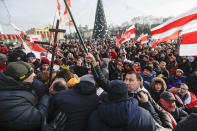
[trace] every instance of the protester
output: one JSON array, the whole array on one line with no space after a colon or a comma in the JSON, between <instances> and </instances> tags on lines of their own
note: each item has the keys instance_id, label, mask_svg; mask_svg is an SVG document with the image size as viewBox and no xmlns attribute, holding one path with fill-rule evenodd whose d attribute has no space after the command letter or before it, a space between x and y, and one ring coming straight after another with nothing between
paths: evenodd
<instances>
[{"instance_id":1,"label":"protester","mask_svg":"<svg viewBox=\"0 0 197 131\"><path fill-rule=\"evenodd\" d=\"M47 110L49 98L47 95L42 96L42 98L38 101L37 95L35 93L33 88L34 88L32 84L35 76L33 68L28 64L24 62L12 62L10 63L9 63L5 71L1 71L0 74L0 116L1 114L0 121L0 129L2 130L11 131L15 130L16 131L22 131L20 130L31 131L40 130L44 119L46 119L47 114Z\"/></svg>"},{"instance_id":2,"label":"protester","mask_svg":"<svg viewBox=\"0 0 197 131\"><path fill-rule=\"evenodd\" d=\"M176 98L178 108L179 107L180 107L189 113L196 112L197 112L197 100L196 96L191 92L187 90L189 90L189 88L185 83L181 83L180 86L180 90L176 93L174 93L175 98Z\"/></svg>"},{"instance_id":3,"label":"protester","mask_svg":"<svg viewBox=\"0 0 197 131\"><path fill-rule=\"evenodd\" d=\"M174 126L175 127L178 122L185 119L188 115L188 113L181 109L177 107L175 101L177 100L174 97L172 93L165 91L161 94L160 98L159 103L163 109L164 108L166 111L166 112L169 116L172 115L170 118L171 118L172 122L172 123Z\"/></svg>"},{"instance_id":4,"label":"protester","mask_svg":"<svg viewBox=\"0 0 197 131\"><path fill-rule=\"evenodd\" d=\"M167 86L165 82L162 78L156 77L151 81L149 92L152 97L154 100L154 101L158 103L159 102L160 96L162 93L162 92L166 91L167 87Z\"/></svg>"},{"instance_id":5,"label":"protester","mask_svg":"<svg viewBox=\"0 0 197 131\"><path fill-rule=\"evenodd\" d=\"M152 131L156 130L156 126L154 121L152 117L149 112L142 108L138 106L138 104L137 100L133 98L129 98L128 93L128 88L126 84L122 81L118 80L114 80L110 82L109 86L108 99L100 104L97 110L92 113L89 119L88 126L88 131L108 131L112 130L116 131L121 130L132 130L134 129L140 131L144 131L144 130L148 131Z\"/></svg>"},{"instance_id":6,"label":"protester","mask_svg":"<svg viewBox=\"0 0 197 131\"><path fill-rule=\"evenodd\" d=\"M77 84L72 88L68 90L64 90L59 92L54 98L51 108L49 114L49 119L53 119L55 114L56 115L59 112L63 112L65 113L67 117L67 122L64 124L66 125L64 129L66 131L85 131L87 127L88 121L88 119L93 110L95 110L98 104L99 100L98 96L96 94L95 82L93 76L88 74L89 75L85 75L80 78L80 82Z\"/></svg>"}]
</instances>

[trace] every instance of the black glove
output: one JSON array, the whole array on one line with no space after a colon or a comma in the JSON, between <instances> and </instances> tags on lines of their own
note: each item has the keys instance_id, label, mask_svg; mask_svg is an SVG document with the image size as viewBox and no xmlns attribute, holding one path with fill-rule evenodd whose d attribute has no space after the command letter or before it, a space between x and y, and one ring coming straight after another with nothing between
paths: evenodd
<instances>
[{"instance_id":1,"label":"black glove","mask_svg":"<svg viewBox=\"0 0 197 131\"><path fill-rule=\"evenodd\" d=\"M47 130L48 131L61 131L65 128L66 124L65 123L67 119L67 117L65 113L59 112L61 113L58 113L54 120L48 125Z\"/></svg>"}]
</instances>

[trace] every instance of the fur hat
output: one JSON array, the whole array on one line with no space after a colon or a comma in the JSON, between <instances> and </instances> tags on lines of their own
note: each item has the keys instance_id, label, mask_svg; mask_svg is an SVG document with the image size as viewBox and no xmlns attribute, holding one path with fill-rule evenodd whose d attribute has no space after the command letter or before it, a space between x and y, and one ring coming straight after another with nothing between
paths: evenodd
<instances>
[{"instance_id":1,"label":"fur hat","mask_svg":"<svg viewBox=\"0 0 197 131\"><path fill-rule=\"evenodd\" d=\"M30 76L34 71L34 70L31 65L25 62L19 61L17 62L13 62L9 63L5 71L4 71L6 75L11 77L17 80L23 81L24 80Z\"/></svg>"}]
</instances>

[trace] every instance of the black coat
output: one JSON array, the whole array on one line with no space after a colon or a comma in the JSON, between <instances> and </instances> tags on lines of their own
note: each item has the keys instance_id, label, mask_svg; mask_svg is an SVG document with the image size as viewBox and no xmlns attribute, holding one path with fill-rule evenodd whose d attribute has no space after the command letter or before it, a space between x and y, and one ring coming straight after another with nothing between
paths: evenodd
<instances>
[{"instance_id":1,"label":"black coat","mask_svg":"<svg viewBox=\"0 0 197 131\"><path fill-rule=\"evenodd\" d=\"M174 112L170 112L172 116L173 116L176 121L177 122L178 122L185 119L188 115L188 113L181 109L177 108L176 108Z\"/></svg>"},{"instance_id":2,"label":"black coat","mask_svg":"<svg viewBox=\"0 0 197 131\"><path fill-rule=\"evenodd\" d=\"M81 82L77 84L72 88L72 89L60 91L59 93L54 96L53 104L53 109L49 109L52 111L49 113L55 115L53 116L49 116L53 119L58 112L60 112L60 111L65 113L67 117L66 126L64 129L64 131L85 131L87 127L88 119L90 115L96 108L98 104L99 98L96 94L96 89L91 85L90 84L92 83L86 82Z\"/></svg>"},{"instance_id":3,"label":"black coat","mask_svg":"<svg viewBox=\"0 0 197 131\"><path fill-rule=\"evenodd\" d=\"M178 124L173 130L174 131L196 131L197 125L196 127L197 119L197 114L193 113L195 114L192 114L189 116L184 120L179 123Z\"/></svg>"},{"instance_id":4,"label":"black coat","mask_svg":"<svg viewBox=\"0 0 197 131\"><path fill-rule=\"evenodd\" d=\"M189 89L189 90L197 96L197 77L195 76L193 75L195 74L191 75L192 76L188 77L187 82Z\"/></svg>"},{"instance_id":5,"label":"black coat","mask_svg":"<svg viewBox=\"0 0 197 131\"><path fill-rule=\"evenodd\" d=\"M24 83L17 81L11 77L5 75L4 72L0 72L0 124L0 129L2 130L9 131L27 131L34 130L39 131L46 116L47 112L48 104L49 97L45 95L45 96L42 97L40 101L39 102L36 93L33 91L33 87L31 83Z\"/></svg>"},{"instance_id":6,"label":"black coat","mask_svg":"<svg viewBox=\"0 0 197 131\"><path fill-rule=\"evenodd\" d=\"M150 113L144 109L138 106L138 103L136 99L132 98L127 98L127 99L116 101L107 101L100 104L97 110L92 113L88 122L88 127L87 131L123 131L127 130L129 131L133 130L140 131L152 131L156 130L155 123Z\"/></svg>"}]
</instances>

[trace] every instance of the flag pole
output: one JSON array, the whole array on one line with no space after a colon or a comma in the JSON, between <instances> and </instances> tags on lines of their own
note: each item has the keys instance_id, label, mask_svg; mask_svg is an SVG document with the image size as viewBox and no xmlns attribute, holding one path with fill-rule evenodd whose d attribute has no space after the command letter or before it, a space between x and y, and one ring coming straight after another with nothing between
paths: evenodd
<instances>
[{"instance_id":1,"label":"flag pole","mask_svg":"<svg viewBox=\"0 0 197 131\"><path fill-rule=\"evenodd\" d=\"M83 40L80 32L79 31L74 19L70 10L70 6L69 8L68 4L66 0L64 0L64 2L68 11L70 16L75 28L81 42L81 44L83 47L86 54L88 54L88 51L84 43L84 40ZM95 73L96 73L96 74L98 78L98 74L97 74L95 69L92 63L91 62L91 66Z\"/></svg>"}]
</instances>

